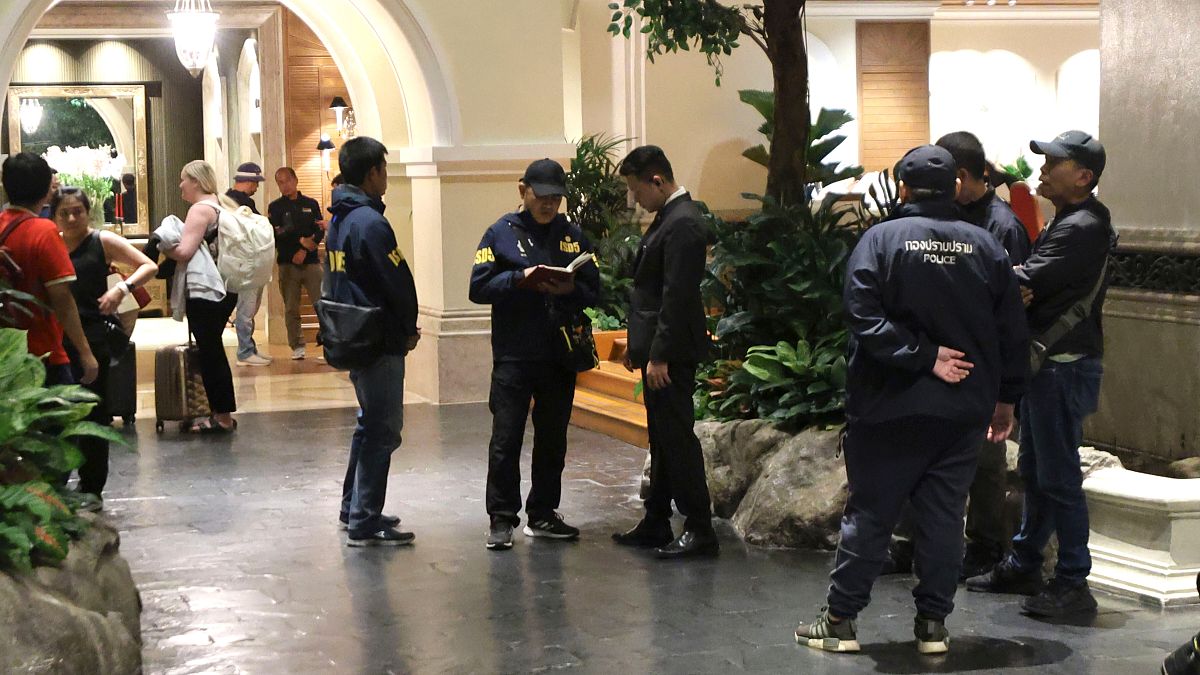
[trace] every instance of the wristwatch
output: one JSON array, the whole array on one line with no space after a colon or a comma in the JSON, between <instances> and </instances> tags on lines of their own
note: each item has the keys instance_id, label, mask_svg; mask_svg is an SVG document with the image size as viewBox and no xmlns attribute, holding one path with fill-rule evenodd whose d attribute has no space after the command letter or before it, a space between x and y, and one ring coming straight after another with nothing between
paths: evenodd
<instances>
[{"instance_id":1,"label":"wristwatch","mask_svg":"<svg viewBox=\"0 0 1200 675\"><path fill-rule=\"evenodd\" d=\"M132 294L134 287L127 280L123 280L119 285L123 286L127 295Z\"/></svg>"}]
</instances>

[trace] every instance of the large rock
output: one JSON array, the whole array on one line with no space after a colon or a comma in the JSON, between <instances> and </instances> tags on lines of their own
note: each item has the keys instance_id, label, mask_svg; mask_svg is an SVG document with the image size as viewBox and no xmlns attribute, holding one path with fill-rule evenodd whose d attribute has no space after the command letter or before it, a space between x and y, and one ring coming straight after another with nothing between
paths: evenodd
<instances>
[{"instance_id":1,"label":"large rock","mask_svg":"<svg viewBox=\"0 0 1200 675\"><path fill-rule=\"evenodd\" d=\"M1191 457L1171 463L1167 468L1166 473L1167 477L1179 479L1191 479L1200 478L1200 457Z\"/></svg>"},{"instance_id":2,"label":"large rock","mask_svg":"<svg viewBox=\"0 0 1200 675\"><path fill-rule=\"evenodd\" d=\"M67 558L59 568L43 567L30 574L0 574L0 672L66 673L118 675L141 672L140 599L127 564L119 555L119 538L117 532L102 520L95 520L85 535L72 545Z\"/></svg>"},{"instance_id":3,"label":"large rock","mask_svg":"<svg viewBox=\"0 0 1200 675\"><path fill-rule=\"evenodd\" d=\"M746 420L726 423L702 422L694 426L702 447L709 490L715 515L724 518L732 517L751 486L763 471L764 464L780 447L791 439L790 435L777 429L773 424L763 420Z\"/></svg>"},{"instance_id":4,"label":"large rock","mask_svg":"<svg viewBox=\"0 0 1200 675\"><path fill-rule=\"evenodd\" d=\"M846 498L846 477L843 459L836 456L839 432L809 429L790 437L774 452L762 459L765 465L740 502L732 519L734 527L749 544L772 547L833 548L837 544L838 526Z\"/></svg>"}]
</instances>

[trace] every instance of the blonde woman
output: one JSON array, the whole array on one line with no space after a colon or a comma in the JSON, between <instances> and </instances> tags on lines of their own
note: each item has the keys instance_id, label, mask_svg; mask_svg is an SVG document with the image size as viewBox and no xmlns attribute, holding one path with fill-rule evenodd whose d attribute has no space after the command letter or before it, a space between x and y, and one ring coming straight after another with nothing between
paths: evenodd
<instances>
[{"instance_id":1,"label":"blonde woman","mask_svg":"<svg viewBox=\"0 0 1200 675\"><path fill-rule=\"evenodd\" d=\"M111 352L121 345L110 346L111 337L116 335L120 343L127 344L115 313L122 300L136 288L153 279L158 266L121 236L92 229L90 215L91 204L88 195L77 187L65 187L55 193L49 204L49 214L61 233L75 270L75 280L70 283L87 343L99 364L99 376L85 387L102 398L86 419L107 426L112 418L106 400L110 359L121 356ZM78 491L85 496L84 509L97 510L102 506L101 495L108 477L109 442L103 438L85 436L77 439L85 460L78 470L79 478ZM118 262L135 269L125 281L109 289L107 283L110 264ZM81 375L83 368L77 347L67 339L64 344L77 378Z\"/></svg>"},{"instance_id":2,"label":"blonde woman","mask_svg":"<svg viewBox=\"0 0 1200 675\"><path fill-rule=\"evenodd\" d=\"M237 301L237 294L225 293L219 300L205 297L189 286L185 294L185 306L189 329L199 350L201 376L213 416L195 421L190 430L194 433L228 433L237 427L231 413L237 410L231 370L221 337ZM193 205L188 210L178 245L162 252L182 265L188 265L203 245L215 240L221 206L236 208L227 198L220 197L215 172L206 161L196 160L185 165L181 172L180 185L181 198Z\"/></svg>"}]
</instances>

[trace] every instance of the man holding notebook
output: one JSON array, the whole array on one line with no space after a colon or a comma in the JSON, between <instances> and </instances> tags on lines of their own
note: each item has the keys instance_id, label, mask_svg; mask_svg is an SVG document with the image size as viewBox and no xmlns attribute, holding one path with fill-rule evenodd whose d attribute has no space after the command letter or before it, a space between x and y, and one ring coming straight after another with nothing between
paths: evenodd
<instances>
[{"instance_id":1,"label":"man holding notebook","mask_svg":"<svg viewBox=\"0 0 1200 675\"><path fill-rule=\"evenodd\" d=\"M520 457L526 422L533 402L532 486L525 504L527 523L523 531L526 536L566 540L577 539L580 530L567 524L557 512L561 495L561 475L565 461L567 428L572 410L576 373L557 348L565 321L577 316L598 299L599 272L590 255L593 249L579 228L558 212L567 189L564 167L547 158L530 163L518 185L522 210L504 215L485 232L475 255L470 284L470 299L475 303L491 305L493 365L489 403L493 418L485 503L491 522L486 546L490 550L510 550L514 527L520 523Z\"/></svg>"}]
</instances>

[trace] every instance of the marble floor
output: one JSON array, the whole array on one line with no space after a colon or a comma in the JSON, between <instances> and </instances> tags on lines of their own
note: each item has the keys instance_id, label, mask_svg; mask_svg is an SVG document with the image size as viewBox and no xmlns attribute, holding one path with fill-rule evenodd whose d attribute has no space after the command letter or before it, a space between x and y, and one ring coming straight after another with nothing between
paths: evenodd
<instances>
[{"instance_id":1,"label":"marble floor","mask_svg":"<svg viewBox=\"0 0 1200 675\"><path fill-rule=\"evenodd\" d=\"M347 549L335 522L353 409L324 404L317 409L240 414L240 431L226 438L154 433L152 415L128 431L135 448L114 452L105 513L122 531L122 548L142 591L146 673L623 673L866 673L974 672L1131 674L1156 672L1162 655L1200 629L1200 608L1161 611L1102 595L1100 614L1084 622L1045 623L1021 616L1016 598L961 593L951 621L952 651L943 658L918 657L911 643L911 578L883 578L858 630L865 649L860 655L830 655L794 645L791 632L798 618L810 618L822 601L831 557L828 553L764 550L743 546L727 523L718 524L723 547L719 559L667 564L610 544L609 533L632 525L640 515L635 489L643 451L592 432L572 428L561 511L584 532L579 543L532 541L519 534L513 551L492 553L483 548L486 520L482 503L490 416L484 405L438 406L417 403L406 408L405 442L393 459L388 505L417 536L415 547L397 549Z\"/></svg>"}]
</instances>

